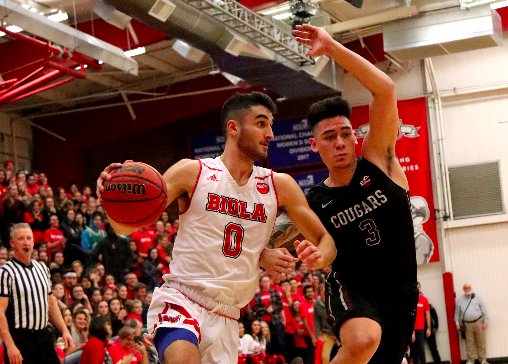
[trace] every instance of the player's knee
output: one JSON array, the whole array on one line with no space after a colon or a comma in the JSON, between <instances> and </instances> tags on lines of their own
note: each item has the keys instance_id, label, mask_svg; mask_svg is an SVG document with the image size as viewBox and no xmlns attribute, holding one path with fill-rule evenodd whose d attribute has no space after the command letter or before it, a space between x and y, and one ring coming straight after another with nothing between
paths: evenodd
<instances>
[{"instance_id":1,"label":"player's knee","mask_svg":"<svg viewBox=\"0 0 508 364\"><path fill-rule=\"evenodd\" d=\"M353 354L363 355L367 353L371 353L375 352L380 342L381 337L377 333L373 333L369 332L369 333L364 332L358 335L355 335L347 340L345 344L347 347L349 352Z\"/></svg>"}]
</instances>

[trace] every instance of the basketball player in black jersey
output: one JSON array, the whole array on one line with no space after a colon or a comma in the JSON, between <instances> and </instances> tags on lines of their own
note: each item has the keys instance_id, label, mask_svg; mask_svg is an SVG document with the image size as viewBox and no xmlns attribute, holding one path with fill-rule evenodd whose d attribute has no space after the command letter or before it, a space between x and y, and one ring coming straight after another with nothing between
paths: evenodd
<instances>
[{"instance_id":1,"label":"basketball player in black jersey","mask_svg":"<svg viewBox=\"0 0 508 364\"><path fill-rule=\"evenodd\" d=\"M400 364L412 335L418 298L416 261L413 226L408 193L409 187L406 177L395 155L395 148L399 124L395 89L392 80L368 61L334 41L325 30L308 25L301 25L294 32L298 41L313 47L308 56L329 55L373 94L369 110L370 128L363 141L361 157L357 158L355 152L356 137L350 121L351 108L345 100L338 98L327 99L310 106L308 121L313 130L313 137L310 141L312 150L319 153L330 175L320 184L313 187L307 195L309 203L334 239L337 247L337 255L327 280L327 304L330 316L334 322L334 330L342 345L332 364L361 363ZM297 251L305 247L298 246Z\"/></svg>"}]
</instances>

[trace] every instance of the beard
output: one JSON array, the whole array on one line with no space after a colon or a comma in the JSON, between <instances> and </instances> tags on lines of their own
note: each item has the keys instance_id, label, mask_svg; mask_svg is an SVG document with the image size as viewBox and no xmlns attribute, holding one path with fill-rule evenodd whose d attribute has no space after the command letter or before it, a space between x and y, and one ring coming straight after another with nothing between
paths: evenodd
<instances>
[{"instance_id":1,"label":"beard","mask_svg":"<svg viewBox=\"0 0 508 364\"><path fill-rule=\"evenodd\" d=\"M245 154L254 161L262 161L266 160L268 156L267 152L260 151L259 146L248 134L243 127L240 131L238 141L238 148Z\"/></svg>"}]
</instances>

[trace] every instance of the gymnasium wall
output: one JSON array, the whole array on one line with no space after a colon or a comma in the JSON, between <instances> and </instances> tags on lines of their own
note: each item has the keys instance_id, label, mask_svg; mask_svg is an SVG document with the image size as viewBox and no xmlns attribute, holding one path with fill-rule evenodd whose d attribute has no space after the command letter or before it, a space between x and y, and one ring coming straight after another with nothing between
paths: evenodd
<instances>
[{"instance_id":1,"label":"gymnasium wall","mask_svg":"<svg viewBox=\"0 0 508 364\"><path fill-rule=\"evenodd\" d=\"M11 115L0 113L0 169L3 169L4 161L9 160L15 162L16 169L24 169L30 171L31 169L33 147L32 138L32 129L27 121L28 120L17 118Z\"/></svg>"},{"instance_id":2,"label":"gymnasium wall","mask_svg":"<svg viewBox=\"0 0 508 364\"><path fill-rule=\"evenodd\" d=\"M446 160L450 167L499 160L505 212L508 208L508 95L508 40L505 35L505 46L433 58L437 86L442 94L445 135ZM508 299L508 284L506 280L508 273L508 214L448 221L445 225L446 242L449 246L451 267L454 277L455 292L457 296L463 294L462 287L466 281L472 284L474 289L484 300L490 315L490 325L487 331L487 357L508 357L508 336L505 331L508 324L508 316L506 312L506 303ZM462 358L465 358L465 348L462 342Z\"/></svg>"}]
</instances>

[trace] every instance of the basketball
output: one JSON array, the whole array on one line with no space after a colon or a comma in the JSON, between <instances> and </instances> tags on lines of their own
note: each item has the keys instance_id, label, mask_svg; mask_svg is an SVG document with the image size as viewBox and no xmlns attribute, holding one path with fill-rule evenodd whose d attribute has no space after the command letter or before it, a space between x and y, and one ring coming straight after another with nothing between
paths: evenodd
<instances>
[{"instance_id":1,"label":"basketball","mask_svg":"<svg viewBox=\"0 0 508 364\"><path fill-rule=\"evenodd\" d=\"M104 184L105 189L102 195L103 206L109 218L122 225L130 227L142 227L154 223L164 210L166 206L167 196L167 188L162 176L157 170L146 164L138 162L128 162L110 172L112 178Z\"/></svg>"}]
</instances>

